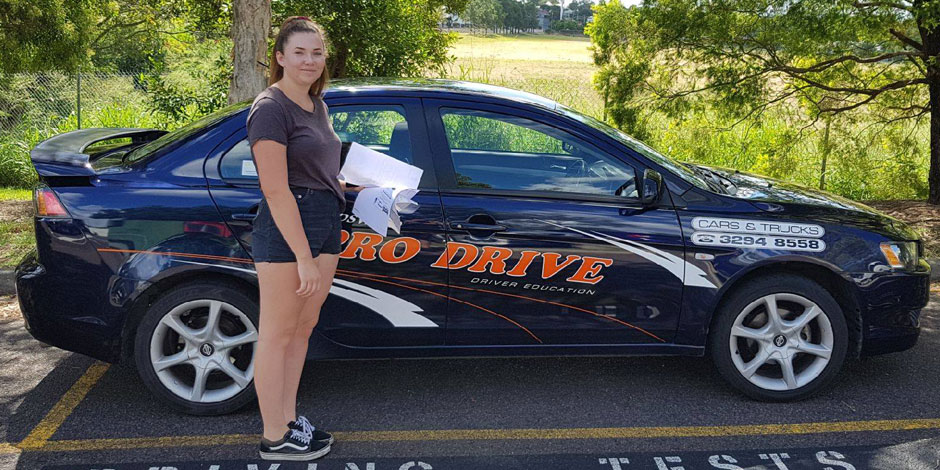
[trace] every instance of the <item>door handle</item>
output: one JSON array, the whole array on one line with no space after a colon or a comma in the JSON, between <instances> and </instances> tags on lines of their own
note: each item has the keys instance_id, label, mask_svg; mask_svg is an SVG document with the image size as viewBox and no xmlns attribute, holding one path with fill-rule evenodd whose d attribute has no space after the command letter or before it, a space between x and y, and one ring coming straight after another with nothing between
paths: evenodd
<instances>
[{"instance_id":1,"label":"door handle","mask_svg":"<svg viewBox=\"0 0 940 470\"><path fill-rule=\"evenodd\" d=\"M230 215L232 220L242 221L253 222L257 214L247 213L238 213Z\"/></svg>"},{"instance_id":2,"label":"door handle","mask_svg":"<svg viewBox=\"0 0 940 470\"><path fill-rule=\"evenodd\" d=\"M475 231L479 231L498 232L507 230L506 226L495 224L484 224L464 222L457 222L450 225L455 229L462 230Z\"/></svg>"}]
</instances>

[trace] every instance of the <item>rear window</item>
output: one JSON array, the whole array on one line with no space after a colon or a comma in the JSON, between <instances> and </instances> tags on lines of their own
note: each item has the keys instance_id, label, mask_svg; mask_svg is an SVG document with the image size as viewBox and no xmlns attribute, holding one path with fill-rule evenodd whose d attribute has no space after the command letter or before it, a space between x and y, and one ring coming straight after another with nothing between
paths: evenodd
<instances>
[{"instance_id":1,"label":"rear window","mask_svg":"<svg viewBox=\"0 0 940 470\"><path fill-rule=\"evenodd\" d=\"M124 163L133 163L163 154L176 148L191 137L244 109L244 103L239 103L222 108L196 121L192 122L164 135L157 139L133 150L124 157Z\"/></svg>"}]
</instances>

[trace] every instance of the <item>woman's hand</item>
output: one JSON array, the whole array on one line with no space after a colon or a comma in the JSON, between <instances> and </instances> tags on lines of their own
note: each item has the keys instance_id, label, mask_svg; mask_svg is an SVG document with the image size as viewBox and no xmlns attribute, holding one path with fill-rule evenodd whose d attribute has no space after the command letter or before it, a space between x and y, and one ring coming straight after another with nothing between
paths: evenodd
<instances>
[{"instance_id":1,"label":"woman's hand","mask_svg":"<svg viewBox=\"0 0 940 470\"><path fill-rule=\"evenodd\" d=\"M344 193L349 191L353 192L357 192L357 193L361 191L366 188L363 186L351 186L353 187L348 186L344 180L339 179L340 184L342 189Z\"/></svg>"},{"instance_id":2,"label":"woman's hand","mask_svg":"<svg viewBox=\"0 0 940 470\"><path fill-rule=\"evenodd\" d=\"M317 264L313 258L302 258L297 260L298 274L300 281L300 286L296 293L302 297L308 297L318 290L321 282L320 275Z\"/></svg>"}]
</instances>

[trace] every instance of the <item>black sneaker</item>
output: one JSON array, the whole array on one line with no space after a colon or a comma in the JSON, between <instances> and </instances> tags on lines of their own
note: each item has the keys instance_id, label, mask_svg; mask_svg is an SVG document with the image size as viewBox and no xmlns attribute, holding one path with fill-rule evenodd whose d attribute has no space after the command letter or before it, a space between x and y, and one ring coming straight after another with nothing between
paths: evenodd
<instances>
[{"instance_id":1,"label":"black sneaker","mask_svg":"<svg viewBox=\"0 0 940 470\"><path fill-rule=\"evenodd\" d=\"M332 444L334 440L333 436L328 432L318 429L310 423L308 419L303 415L299 415L296 420L288 423L288 427L302 432L306 435L307 438L316 441L327 444Z\"/></svg>"},{"instance_id":2,"label":"black sneaker","mask_svg":"<svg viewBox=\"0 0 940 470\"><path fill-rule=\"evenodd\" d=\"M330 451L330 444L316 441L312 441L301 431L294 429L289 429L285 434L283 438L277 441L270 441L262 437L260 448L260 455L262 459L271 460L303 461L316 459L326 454Z\"/></svg>"}]
</instances>

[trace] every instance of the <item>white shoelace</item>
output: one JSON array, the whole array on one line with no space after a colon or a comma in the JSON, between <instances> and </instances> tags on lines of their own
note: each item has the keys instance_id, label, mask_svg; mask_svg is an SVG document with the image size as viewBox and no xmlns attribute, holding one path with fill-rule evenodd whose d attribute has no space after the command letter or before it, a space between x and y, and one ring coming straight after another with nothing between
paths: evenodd
<instances>
[{"instance_id":1,"label":"white shoelace","mask_svg":"<svg viewBox=\"0 0 940 470\"><path fill-rule=\"evenodd\" d=\"M308 438L312 438L313 432L315 428L308 420L306 417L301 415L295 421L302 426L304 432Z\"/></svg>"},{"instance_id":2,"label":"white shoelace","mask_svg":"<svg viewBox=\"0 0 940 470\"><path fill-rule=\"evenodd\" d=\"M310 441L310 437L303 432L293 429L291 433L291 438L295 439L299 441L305 445L308 445Z\"/></svg>"}]
</instances>

